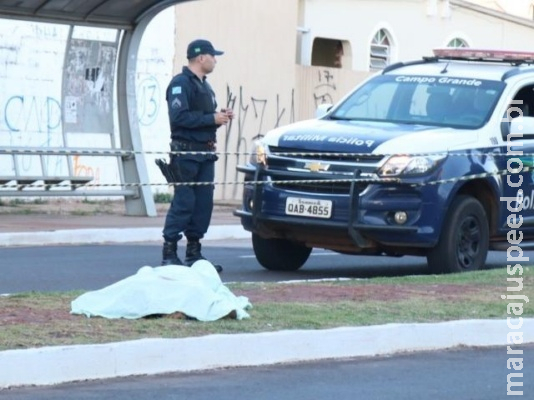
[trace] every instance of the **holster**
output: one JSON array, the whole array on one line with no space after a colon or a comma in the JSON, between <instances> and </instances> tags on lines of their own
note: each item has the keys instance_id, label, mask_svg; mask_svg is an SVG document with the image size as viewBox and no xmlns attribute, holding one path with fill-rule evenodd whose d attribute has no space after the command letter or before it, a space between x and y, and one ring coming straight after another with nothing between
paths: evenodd
<instances>
[{"instance_id":1,"label":"holster","mask_svg":"<svg viewBox=\"0 0 534 400\"><path fill-rule=\"evenodd\" d=\"M158 166L162 173L168 183L175 183L180 181L173 170L173 167L163 159L156 159L155 162L157 166Z\"/></svg>"}]
</instances>

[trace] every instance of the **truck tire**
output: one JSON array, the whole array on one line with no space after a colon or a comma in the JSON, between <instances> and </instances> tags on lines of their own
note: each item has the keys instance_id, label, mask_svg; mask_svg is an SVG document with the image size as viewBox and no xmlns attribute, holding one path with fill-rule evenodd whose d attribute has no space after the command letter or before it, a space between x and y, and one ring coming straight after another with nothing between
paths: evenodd
<instances>
[{"instance_id":1,"label":"truck tire","mask_svg":"<svg viewBox=\"0 0 534 400\"><path fill-rule=\"evenodd\" d=\"M427 262L432 273L449 273L473 271L480 269L485 263L489 246L489 231L487 215L481 203L473 197L462 195L453 200L446 217L438 244L427 254Z\"/></svg>"},{"instance_id":2,"label":"truck tire","mask_svg":"<svg viewBox=\"0 0 534 400\"><path fill-rule=\"evenodd\" d=\"M265 268L269 270L280 271L294 271L299 269L307 261L312 249L297 243L282 239L267 239L263 238L258 235L253 233L252 238L253 249L258 262Z\"/></svg>"}]
</instances>

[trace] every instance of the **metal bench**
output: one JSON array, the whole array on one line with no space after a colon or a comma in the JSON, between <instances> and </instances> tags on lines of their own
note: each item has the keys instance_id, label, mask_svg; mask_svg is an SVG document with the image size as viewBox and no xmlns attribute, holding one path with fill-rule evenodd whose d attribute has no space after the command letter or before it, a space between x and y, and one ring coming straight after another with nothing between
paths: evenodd
<instances>
[{"instance_id":1,"label":"metal bench","mask_svg":"<svg viewBox=\"0 0 534 400\"><path fill-rule=\"evenodd\" d=\"M93 180L93 177L83 176L5 176L0 176L0 189L3 185L6 188L12 188L20 191L29 186L34 186L48 190L53 187L61 187L70 190L74 190L81 186L83 186Z\"/></svg>"},{"instance_id":2,"label":"metal bench","mask_svg":"<svg viewBox=\"0 0 534 400\"><path fill-rule=\"evenodd\" d=\"M0 178L0 197L39 197L66 196L91 197L95 196L106 197L124 197L127 215L142 215L157 216L150 189L147 184L142 185L138 182L148 182L148 177L144 168L144 156L139 152L115 148L80 148L64 147L60 148L40 147L34 147L0 146L0 160L4 169ZM116 159L119 176L119 183L99 183L98 180L89 184L97 178L90 176L77 176L72 159L76 156L112 157ZM60 160L66 168L66 175L48 175L48 159L51 155ZM33 169L39 172L26 176L20 169L20 157L30 157L41 167ZM142 176L138 173L141 165Z\"/></svg>"},{"instance_id":3,"label":"metal bench","mask_svg":"<svg viewBox=\"0 0 534 400\"><path fill-rule=\"evenodd\" d=\"M11 197L18 196L52 196L65 195L69 196L76 195L87 195L86 191L84 194L75 192L78 188L82 187L94 179L93 177L81 176L0 176L0 197L7 196Z\"/></svg>"},{"instance_id":4,"label":"metal bench","mask_svg":"<svg viewBox=\"0 0 534 400\"><path fill-rule=\"evenodd\" d=\"M103 190L96 191L88 190L76 190L84 187L88 183L92 181L94 177L80 176L0 176L0 197L7 197L28 196L37 197L62 196L138 196L136 188Z\"/></svg>"},{"instance_id":5,"label":"metal bench","mask_svg":"<svg viewBox=\"0 0 534 400\"><path fill-rule=\"evenodd\" d=\"M34 197L45 196L127 196L139 198L139 191L133 186L127 187L122 183L118 183L114 188L93 190L85 186L95 178L91 176L74 176L71 157L76 156L96 156L113 157L121 160L132 156L131 152L118 149L80 148L56 148L34 147L0 147L0 155L10 157L14 168L12 175L0 175L0 197L9 196L13 197L22 196L30 196ZM50 156L63 157L68 168L68 175L62 176L49 175L45 173L41 175L30 175L26 176L18 170L17 157L35 157L41 165L41 170L46 172L46 157Z\"/></svg>"}]
</instances>

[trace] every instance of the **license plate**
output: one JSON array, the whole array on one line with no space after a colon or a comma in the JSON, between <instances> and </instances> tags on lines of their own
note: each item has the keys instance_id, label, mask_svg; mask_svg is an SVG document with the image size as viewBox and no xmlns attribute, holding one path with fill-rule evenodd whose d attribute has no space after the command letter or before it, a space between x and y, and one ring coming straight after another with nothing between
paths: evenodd
<instances>
[{"instance_id":1,"label":"license plate","mask_svg":"<svg viewBox=\"0 0 534 400\"><path fill-rule=\"evenodd\" d=\"M288 215L304 216L309 217L320 218L324 218L326 219L331 217L332 209L332 201L326 200L320 200L301 198L292 197L288 197L286 201L286 205L285 212Z\"/></svg>"}]
</instances>

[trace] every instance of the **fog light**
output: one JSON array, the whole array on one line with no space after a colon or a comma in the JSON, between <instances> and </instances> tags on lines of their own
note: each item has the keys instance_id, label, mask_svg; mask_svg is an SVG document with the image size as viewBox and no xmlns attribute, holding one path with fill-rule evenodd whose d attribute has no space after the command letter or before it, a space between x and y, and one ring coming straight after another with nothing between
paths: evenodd
<instances>
[{"instance_id":1,"label":"fog light","mask_svg":"<svg viewBox=\"0 0 534 400\"><path fill-rule=\"evenodd\" d=\"M406 223L407 219L407 213L402 211L398 211L400 212L395 212L394 217L395 222L400 225Z\"/></svg>"}]
</instances>

